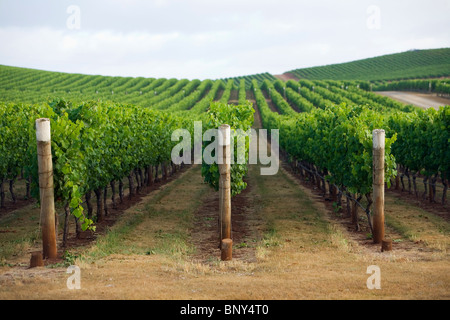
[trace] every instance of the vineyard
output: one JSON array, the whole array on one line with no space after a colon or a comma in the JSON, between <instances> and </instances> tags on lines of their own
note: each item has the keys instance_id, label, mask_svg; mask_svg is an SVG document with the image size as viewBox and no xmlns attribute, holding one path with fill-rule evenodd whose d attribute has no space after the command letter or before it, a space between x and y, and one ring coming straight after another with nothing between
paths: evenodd
<instances>
[{"instance_id":1,"label":"vineyard","mask_svg":"<svg viewBox=\"0 0 450 320\"><path fill-rule=\"evenodd\" d=\"M208 80L203 81L182 79L115 77L60 73L5 66L0 66L0 94L3 102L39 103L53 97L63 97L69 101L99 100L130 104L159 109L165 109L169 103L174 104L188 97L196 102L202 97L206 90L209 91L212 81ZM231 82L234 90L243 83L246 89L250 88L252 79L262 82L266 79L275 80L275 76L265 73L255 75L224 79L216 82L223 82L222 86ZM182 102L187 106L189 99Z\"/></svg>"},{"instance_id":2,"label":"vineyard","mask_svg":"<svg viewBox=\"0 0 450 320\"><path fill-rule=\"evenodd\" d=\"M282 81L267 73L219 80L133 78L77 75L1 66L0 71L0 237L0 263L6 276L0 275L0 297L6 297L17 276L9 269L20 268L40 243L36 222L40 188L35 122L39 118L50 119L58 258L49 264L59 268L76 263L90 270L86 287L95 288L98 280L117 268L113 261L122 259L127 267L149 265L156 288L152 298L186 298L190 292L197 298L209 297L208 284L198 284L197 277L213 282L225 280L241 289L238 274L251 284L245 294L235 290L220 297L243 299L292 298L305 297L290 283L285 297L278 289L271 292L260 288L284 274L288 283L308 269L307 290L314 290L314 279L333 264L351 268L341 272L352 292L344 292L329 274L325 278L333 283L331 288L316 287L318 297L381 298L382 294L356 288L357 282L366 276L360 265L380 264L387 272L400 277L400 272L393 263L401 264L408 274L407 280L425 288L424 297L448 298L448 185L450 178L450 106L425 110L378 95L375 90L421 90L449 94L446 80L405 80L393 82L371 82L354 74L364 69L362 65L346 72L342 69L311 69L292 73L302 79ZM203 140L208 129L216 129L223 124L229 124L232 131L258 129L279 130L280 170L275 176L261 176L258 170L268 164L248 165L251 140L244 136L245 164L234 162L231 167L232 216L236 215L233 230L236 262L232 261L230 269L218 260L216 237L220 167L206 163L175 163L173 150L181 142L172 136L177 129L185 129L190 137L197 135L195 121L201 121ZM373 132L382 128L386 136L384 154L384 181L386 192L387 235L393 243L393 253L380 253L380 247L372 243L374 228ZM436 55L448 62L448 50L439 50L424 58L437 63L433 68L419 61L405 77L449 75ZM210 148L205 141L199 146L193 141L183 141L183 151L177 150L175 156L191 161L191 151L200 150L203 154ZM409 294L408 286L398 289L388 285L389 297L403 298ZM370 80L400 79L395 69L389 74L377 67L381 74L372 75ZM434 279L432 272L420 278L426 264L431 262L441 280ZM169 274L168 282L179 290L171 296L159 274ZM274 134L265 139L259 134L259 149L273 142ZM198 291L189 291L177 279L185 277ZM138 278L127 280L136 286L145 272L135 269ZM37 288L53 276L48 274L32 284ZM17 296L26 297L24 290L15 288ZM142 297L149 293L141 288L135 296ZM117 289L111 296L116 297L125 291ZM350 281L354 269L361 274ZM117 287L125 286L126 280L116 283ZM238 147L239 137L231 146ZM87 296L97 297L92 290ZM422 297L418 290L413 297Z\"/></svg>"},{"instance_id":3,"label":"vineyard","mask_svg":"<svg viewBox=\"0 0 450 320\"><path fill-rule=\"evenodd\" d=\"M444 47L443 49L421 50L416 50L355 61L344 63L310 68L296 69L288 72L299 78L303 78L311 80L356 80L381 81L422 78L430 78L449 77L450 73L450 49Z\"/></svg>"}]
</instances>

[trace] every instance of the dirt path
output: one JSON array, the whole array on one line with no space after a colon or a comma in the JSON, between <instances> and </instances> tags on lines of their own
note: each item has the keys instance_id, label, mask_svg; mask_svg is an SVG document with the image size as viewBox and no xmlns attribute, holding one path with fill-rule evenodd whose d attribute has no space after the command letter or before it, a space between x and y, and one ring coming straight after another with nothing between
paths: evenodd
<instances>
[{"instance_id":1,"label":"dirt path","mask_svg":"<svg viewBox=\"0 0 450 320\"><path fill-rule=\"evenodd\" d=\"M293 80L296 81L300 80L293 74L288 72L285 73L280 75L275 75L273 76L283 81Z\"/></svg>"},{"instance_id":2,"label":"dirt path","mask_svg":"<svg viewBox=\"0 0 450 320\"><path fill-rule=\"evenodd\" d=\"M229 102L227 103L232 104L236 104L236 105L238 104L239 96L239 90L235 89L232 89L230 95Z\"/></svg>"},{"instance_id":3,"label":"dirt path","mask_svg":"<svg viewBox=\"0 0 450 320\"><path fill-rule=\"evenodd\" d=\"M411 92L386 91L385 91L379 91L378 94L389 97L398 101L402 102L406 104L411 104L425 109L432 108L438 109L441 106L450 105L450 100L434 95L421 93Z\"/></svg>"},{"instance_id":4,"label":"dirt path","mask_svg":"<svg viewBox=\"0 0 450 320\"><path fill-rule=\"evenodd\" d=\"M263 227L263 222L257 212L258 205L256 200L258 196L255 192L253 185L254 183L250 178L247 179L248 187L240 194L232 198L232 237L234 246L233 259L248 262L256 262L256 244L261 240L261 230ZM203 204L195 213L194 225L191 234L193 244L196 248L194 260L205 264L217 262L218 254L219 236L218 232L219 228L219 221L218 217L219 207L219 198L218 193L214 192L209 194L203 202Z\"/></svg>"},{"instance_id":5,"label":"dirt path","mask_svg":"<svg viewBox=\"0 0 450 320\"><path fill-rule=\"evenodd\" d=\"M219 90L218 90L214 99L214 101L219 101L221 98L224 92L224 91L225 90L221 89Z\"/></svg>"},{"instance_id":6,"label":"dirt path","mask_svg":"<svg viewBox=\"0 0 450 320\"><path fill-rule=\"evenodd\" d=\"M270 97L268 92L264 90L262 92L266 100L266 102L271 111L276 113L280 114L280 112L277 107L273 102Z\"/></svg>"}]
</instances>

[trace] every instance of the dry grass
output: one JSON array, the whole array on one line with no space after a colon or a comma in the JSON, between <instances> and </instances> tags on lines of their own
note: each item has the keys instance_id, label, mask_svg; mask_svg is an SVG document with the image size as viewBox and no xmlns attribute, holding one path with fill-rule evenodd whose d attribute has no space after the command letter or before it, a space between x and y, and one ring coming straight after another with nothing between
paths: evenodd
<instances>
[{"instance_id":1,"label":"dry grass","mask_svg":"<svg viewBox=\"0 0 450 320\"><path fill-rule=\"evenodd\" d=\"M235 259L230 262L220 262L219 255L207 263L200 263L193 258L195 250L190 243L190 230L193 220L192 214L212 190L201 182L200 167L194 167L177 180L148 196L138 205L130 209L108 234L76 260L82 271L81 290L72 291L66 288L67 275L64 268L48 269L3 268L0 277L0 299L194 299L364 299L449 299L450 272L448 256L441 246L448 246L448 235L437 230L449 228L447 224L428 218L433 223L423 224L414 221L419 218L414 209L404 204L387 202L387 214L398 223L403 244L416 232L424 242L416 247L401 249L394 244L394 252L380 253L378 247L362 244L350 235L342 225L331 219L325 205L282 169L276 176L259 176L259 167L251 167L249 180L258 196L258 208L263 224L263 236L255 248L256 262ZM366 286L368 265L378 265L381 269L381 290L369 290ZM399 215L403 211L411 217Z\"/></svg>"},{"instance_id":2,"label":"dry grass","mask_svg":"<svg viewBox=\"0 0 450 320\"><path fill-rule=\"evenodd\" d=\"M21 257L23 253L33 251L37 243L40 238L39 223L40 210L37 206L32 204L0 217L0 265L15 264L23 263Z\"/></svg>"},{"instance_id":3,"label":"dry grass","mask_svg":"<svg viewBox=\"0 0 450 320\"><path fill-rule=\"evenodd\" d=\"M440 251L445 255L450 245L450 225L442 218L432 214L418 207L409 204L404 201L399 199L394 196L388 195L385 200L386 202L386 216L387 224L399 231L405 237L416 242L423 242L429 247Z\"/></svg>"}]
</instances>

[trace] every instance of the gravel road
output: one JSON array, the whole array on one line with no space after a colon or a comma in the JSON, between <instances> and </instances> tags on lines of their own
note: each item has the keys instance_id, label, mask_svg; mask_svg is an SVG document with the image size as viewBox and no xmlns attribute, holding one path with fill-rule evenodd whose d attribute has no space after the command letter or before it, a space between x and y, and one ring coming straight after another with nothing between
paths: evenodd
<instances>
[{"instance_id":1,"label":"gravel road","mask_svg":"<svg viewBox=\"0 0 450 320\"><path fill-rule=\"evenodd\" d=\"M450 105L450 99L442 98L432 94L428 94L412 92L385 91L380 91L375 93L377 93L407 104L412 104L426 109L431 107L437 109L441 106L446 105Z\"/></svg>"}]
</instances>

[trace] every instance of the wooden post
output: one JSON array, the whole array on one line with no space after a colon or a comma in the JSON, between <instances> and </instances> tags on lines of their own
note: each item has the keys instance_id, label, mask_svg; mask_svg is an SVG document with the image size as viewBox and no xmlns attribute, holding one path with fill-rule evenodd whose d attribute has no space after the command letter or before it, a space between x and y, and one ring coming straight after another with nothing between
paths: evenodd
<instances>
[{"instance_id":1,"label":"wooden post","mask_svg":"<svg viewBox=\"0 0 450 320\"><path fill-rule=\"evenodd\" d=\"M382 252L387 251L392 251L392 240L390 239L383 239L382 242L382 246L381 250Z\"/></svg>"},{"instance_id":2,"label":"wooden post","mask_svg":"<svg viewBox=\"0 0 450 320\"><path fill-rule=\"evenodd\" d=\"M373 130L373 197L374 201L373 222L373 241L377 244L382 242L385 233L384 226L384 167L385 145L385 131L380 129Z\"/></svg>"},{"instance_id":3,"label":"wooden post","mask_svg":"<svg viewBox=\"0 0 450 320\"><path fill-rule=\"evenodd\" d=\"M40 190L40 200L41 208L40 217L42 233L43 251L43 257L45 258L53 259L57 257L57 250L55 229L55 218L54 195L52 158L51 145L50 120L45 118L36 119L37 154L38 158L39 186Z\"/></svg>"},{"instance_id":4,"label":"wooden post","mask_svg":"<svg viewBox=\"0 0 450 320\"><path fill-rule=\"evenodd\" d=\"M233 243L232 239L230 239L226 238L228 239L223 239L221 242L221 260L224 261L228 261L232 260L232 243Z\"/></svg>"},{"instance_id":5,"label":"wooden post","mask_svg":"<svg viewBox=\"0 0 450 320\"><path fill-rule=\"evenodd\" d=\"M230 169L231 160L230 137L230 125L221 125L219 131L218 148L223 151L218 153L222 158L221 162L218 158L220 178L219 183L219 207L220 233L220 245L222 250L223 240L226 239L232 239L231 232L231 186ZM226 255L231 257L231 252Z\"/></svg>"},{"instance_id":6,"label":"wooden post","mask_svg":"<svg viewBox=\"0 0 450 320\"><path fill-rule=\"evenodd\" d=\"M30 264L29 268L41 267L44 266L42 254L41 252L33 252L30 260Z\"/></svg>"}]
</instances>

